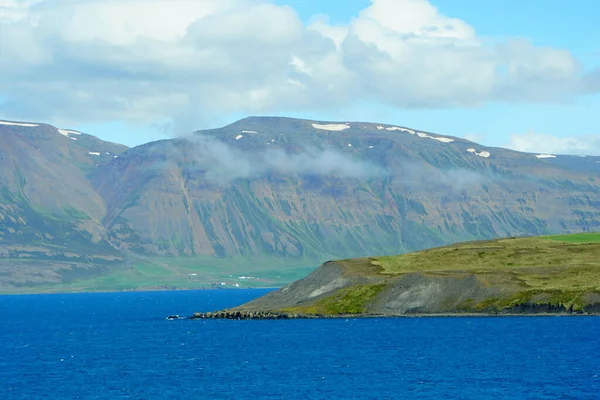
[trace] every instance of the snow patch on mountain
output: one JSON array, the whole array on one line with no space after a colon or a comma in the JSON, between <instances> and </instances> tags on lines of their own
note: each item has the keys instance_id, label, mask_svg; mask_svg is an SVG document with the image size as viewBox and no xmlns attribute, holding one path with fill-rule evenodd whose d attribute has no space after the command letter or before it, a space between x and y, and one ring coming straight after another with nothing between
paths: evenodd
<instances>
[{"instance_id":1,"label":"snow patch on mountain","mask_svg":"<svg viewBox=\"0 0 600 400\"><path fill-rule=\"evenodd\" d=\"M406 132L413 135L415 134L415 131L410 129L398 127L387 127L386 130L391 131L397 131Z\"/></svg>"},{"instance_id":2,"label":"snow patch on mountain","mask_svg":"<svg viewBox=\"0 0 600 400\"><path fill-rule=\"evenodd\" d=\"M316 129L332 131L342 131L351 127L347 124L317 124L313 123L312 126Z\"/></svg>"},{"instance_id":3,"label":"snow patch on mountain","mask_svg":"<svg viewBox=\"0 0 600 400\"><path fill-rule=\"evenodd\" d=\"M467 151L468 152L484 158L489 158L491 154L489 153L491 152L485 151L477 152L476 149L472 148L468 148Z\"/></svg>"},{"instance_id":4,"label":"snow patch on mountain","mask_svg":"<svg viewBox=\"0 0 600 400\"><path fill-rule=\"evenodd\" d=\"M449 143L454 142L454 139L443 137L431 137L432 139L437 140L444 143Z\"/></svg>"},{"instance_id":5,"label":"snow patch on mountain","mask_svg":"<svg viewBox=\"0 0 600 400\"><path fill-rule=\"evenodd\" d=\"M427 138L439 141L445 143L449 143L454 142L454 139L443 137L438 137L432 136L423 132L416 132L417 136L418 136L421 138Z\"/></svg>"},{"instance_id":6,"label":"snow patch on mountain","mask_svg":"<svg viewBox=\"0 0 600 400\"><path fill-rule=\"evenodd\" d=\"M72 130L62 129L57 129L58 133L66 137L70 137L71 134L76 135L81 135L81 132L76 131Z\"/></svg>"},{"instance_id":7,"label":"snow patch on mountain","mask_svg":"<svg viewBox=\"0 0 600 400\"><path fill-rule=\"evenodd\" d=\"M445 143L449 143L454 142L454 139L448 138L447 137L433 136L423 132L417 132L411 129L394 126L387 127L383 126L377 126L376 128L379 130L395 131L404 132L408 133L412 135L416 135L421 138L427 138L439 141Z\"/></svg>"},{"instance_id":8,"label":"snow patch on mountain","mask_svg":"<svg viewBox=\"0 0 600 400\"><path fill-rule=\"evenodd\" d=\"M39 126L38 124L26 123L22 123L6 121L0 121L0 125L16 126L27 127L35 127Z\"/></svg>"}]
</instances>

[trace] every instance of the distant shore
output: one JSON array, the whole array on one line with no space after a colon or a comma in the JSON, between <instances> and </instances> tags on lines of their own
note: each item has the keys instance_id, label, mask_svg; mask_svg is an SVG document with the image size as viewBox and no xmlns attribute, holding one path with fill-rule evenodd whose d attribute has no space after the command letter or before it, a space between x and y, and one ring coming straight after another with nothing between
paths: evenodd
<instances>
[{"instance_id":1,"label":"distant shore","mask_svg":"<svg viewBox=\"0 0 600 400\"><path fill-rule=\"evenodd\" d=\"M136 288L117 290L108 289L88 290L58 291L14 292L0 292L0 296L23 295L39 295L62 294L72 294L95 293L118 293L141 292L161 292L174 291L172 292L181 291L210 291L233 290L239 291L240 290L261 290L265 289L274 290L279 289L279 287L229 287L225 288L219 287L209 287L187 288L144 287L143 287Z\"/></svg>"}]
</instances>

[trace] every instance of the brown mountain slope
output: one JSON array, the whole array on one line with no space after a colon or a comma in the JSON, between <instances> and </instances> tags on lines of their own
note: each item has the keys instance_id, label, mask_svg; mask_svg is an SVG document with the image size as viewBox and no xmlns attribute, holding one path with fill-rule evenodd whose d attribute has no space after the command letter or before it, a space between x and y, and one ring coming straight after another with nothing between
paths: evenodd
<instances>
[{"instance_id":1,"label":"brown mountain slope","mask_svg":"<svg viewBox=\"0 0 600 400\"><path fill-rule=\"evenodd\" d=\"M597 180L598 158L562 156L548 158L496 148L486 148L465 140L369 123L331 124L281 118L249 118L221 129L201 132L194 138L155 142L129 150L93 176L94 185L107 204L108 213L104 223L113 242L141 253L167 255L240 255L251 257L267 254L285 258L306 257L312 259L382 254L419 249L461 240L588 230L599 227L600 184Z\"/></svg>"},{"instance_id":2,"label":"brown mountain slope","mask_svg":"<svg viewBox=\"0 0 600 400\"><path fill-rule=\"evenodd\" d=\"M40 282L62 283L88 276L102 276L113 270L125 274L102 282L104 289L189 283L190 276L202 275L203 282L211 282L226 265L232 274L239 262L247 268L284 276L289 265L314 266L327 259L405 252L466 240L511 236L599 230L600 212L599 157L543 156L481 146L465 140L394 126L357 122L320 122L285 118L249 117L223 128L198 132L192 137L154 142L130 149L86 135L41 124L0 122L0 255L0 285L14 287ZM85 288L95 289L97 280Z\"/></svg>"},{"instance_id":3,"label":"brown mountain slope","mask_svg":"<svg viewBox=\"0 0 600 400\"><path fill-rule=\"evenodd\" d=\"M50 125L18 122L0 121L0 250L2 267L16 284L34 281L62 280L55 270L68 270L96 259L103 263L114 258L119 259L118 252L102 239L104 231L101 221L106 212L103 200L95 191L87 178L87 173L109 162L127 147L102 141L89 135L58 129Z\"/></svg>"}]
</instances>

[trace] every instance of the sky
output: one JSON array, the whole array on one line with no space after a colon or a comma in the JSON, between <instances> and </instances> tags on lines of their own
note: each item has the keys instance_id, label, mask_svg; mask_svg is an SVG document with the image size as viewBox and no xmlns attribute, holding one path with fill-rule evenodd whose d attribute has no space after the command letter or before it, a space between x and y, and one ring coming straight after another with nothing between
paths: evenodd
<instances>
[{"instance_id":1,"label":"sky","mask_svg":"<svg viewBox=\"0 0 600 400\"><path fill-rule=\"evenodd\" d=\"M484 145L505 147L528 152L600 155L600 26L595 20L600 13L600 1L584 0L568 3L561 0L314 0L0 0L0 115L1 119L43 122L96 135L103 139L133 146L153 140L188 134L193 130L218 127L250 115L288 116L326 121L363 121L398 125L441 134L467 138Z\"/></svg>"}]
</instances>

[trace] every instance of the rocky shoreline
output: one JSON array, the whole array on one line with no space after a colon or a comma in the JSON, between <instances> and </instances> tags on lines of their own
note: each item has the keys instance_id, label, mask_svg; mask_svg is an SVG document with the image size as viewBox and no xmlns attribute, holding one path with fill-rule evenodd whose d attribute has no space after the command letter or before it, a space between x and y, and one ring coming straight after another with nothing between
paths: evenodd
<instances>
[{"instance_id":1,"label":"rocky shoreline","mask_svg":"<svg viewBox=\"0 0 600 400\"><path fill-rule=\"evenodd\" d=\"M563 308L539 307L537 310L536 307L515 307L501 311L473 312L416 313L395 314L342 314L336 315L293 313L270 311L222 311L199 313L195 313L186 319L216 319L239 320L272 320L295 319L329 319L352 318L405 318L428 317L501 317L562 316L600 316L599 310L581 311L575 311Z\"/></svg>"},{"instance_id":2,"label":"rocky shoreline","mask_svg":"<svg viewBox=\"0 0 600 400\"><path fill-rule=\"evenodd\" d=\"M308 314L292 313L269 311L217 311L215 312L195 313L188 319L219 319L242 320L248 320L252 319L256 320L290 319L327 318L332 318L332 316Z\"/></svg>"}]
</instances>

